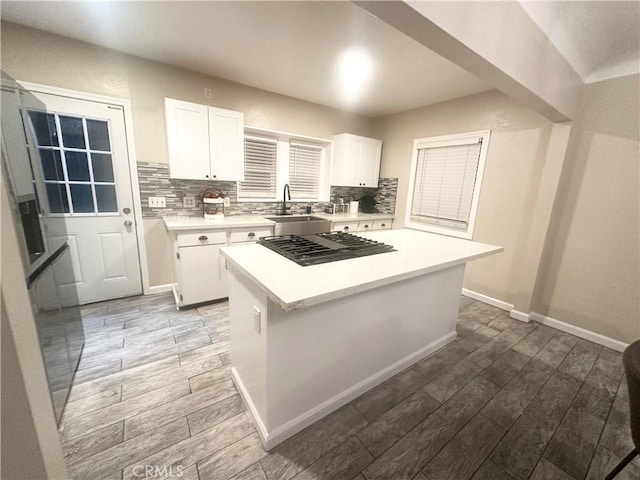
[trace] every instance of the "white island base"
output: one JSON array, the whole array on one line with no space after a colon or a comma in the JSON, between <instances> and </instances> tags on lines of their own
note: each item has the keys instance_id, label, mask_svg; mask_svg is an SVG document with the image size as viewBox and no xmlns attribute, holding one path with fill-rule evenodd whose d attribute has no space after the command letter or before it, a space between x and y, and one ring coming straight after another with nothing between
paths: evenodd
<instances>
[{"instance_id":1,"label":"white island base","mask_svg":"<svg viewBox=\"0 0 640 480\"><path fill-rule=\"evenodd\" d=\"M341 298L286 312L244 270L229 261L229 283L232 371L234 380L252 415L265 449L270 449L301 430L455 339L455 329L465 263L357 293L345 292ZM287 282L303 281L302 278L286 278Z\"/></svg>"}]
</instances>

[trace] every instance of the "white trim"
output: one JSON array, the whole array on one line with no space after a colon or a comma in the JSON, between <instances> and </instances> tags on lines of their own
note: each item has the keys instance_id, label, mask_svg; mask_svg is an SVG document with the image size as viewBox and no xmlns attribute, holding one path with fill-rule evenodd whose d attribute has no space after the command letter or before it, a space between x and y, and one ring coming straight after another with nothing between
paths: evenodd
<instances>
[{"instance_id":1,"label":"white trim","mask_svg":"<svg viewBox=\"0 0 640 480\"><path fill-rule=\"evenodd\" d=\"M231 371L232 379L249 412L260 438L265 450L269 450L267 440L269 436L263 421L258 412L244 384L240 378L235 367L231 367Z\"/></svg>"},{"instance_id":2,"label":"white trim","mask_svg":"<svg viewBox=\"0 0 640 480\"><path fill-rule=\"evenodd\" d=\"M122 106L124 119L132 194L133 198L133 210L136 229L143 293L147 295L151 293L143 220L137 168L137 161L134 137L131 103L130 98L115 97L79 91L18 80L17 82L28 90L48 94L68 97L76 99L117 105Z\"/></svg>"},{"instance_id":3,"label":"white trim","mask_svg":"<svg viewBox=\"0 0 640 480\"><path fill-rule=\"evenodd\" d=\"M593 342L615 350L619 352L623 352L629 344L605 336L559 320L533 312L529 314L530 319L534 321Z\"/></svg>"},{"instance_id":4,"label":"white trim","mask_svg":"<svg viewBox=\"0 0 640 480\"><path fill-rule=\"evenodd\" d=\"M163 284L165 285L160 285L150 286L148 292L145 292L145 295L152 295L164 293L173 291L172 290L172 288L173 284Z\"/></svg>"},{"instance_id":5,"label":"white trim","mask_svg":"<svg viewBox=\"0 0 640 480\"><path fill-rule=\"evenodd\" d=\"M491 130L484 130L482 131L477 131L432 137L414 139L410 171L409 186L407 193L405 219L405 227L472 240L474 231L477 212L483 177L491 134ZM449 145L454 145L465 139L472 137L482 137L482 143L479 156L478 165L475 184L473 193L468 225L465 231L433 225L416 222L411 222L411 209L419 147L435 147Z\"/></svg>"},{"instance_id":6,"label":"white trim","mask_svg":"<svg viewBox=\"0 0 640 480\"><path fill-rule=\"evenodd\" d=\"M524 312L513 309L509 312L509 317L518 320L529 323L530 319L530 315Z\"/></svg>"},{"instance_id":7,"label":"white trim","mask_svg":"<svg viewBox=\"0 0 640 480\"><path fill-rule=\"evenodd\" d=\"M232 374L241 396L245 402L256 426L261 441L267 451L329 414L390 378L410 366L435 352L455 340L457 335L455 331L450 333L379 371L341 392L317 406L307 411L285 424L274 429L271 433L267 433L265 426L236 371L232 367Z\"/></svg>"},{"instance_id":8,"label":"white trim","mask_svg":"<svg viewBox=\"0 0 640 480\"><path fill-rule=\"evenodd\" d=\"M462 288L461 294L468 297L496 307L506 311L511 311L515 306L495 298L464 288Z\"/></svg>"}]
</instances>

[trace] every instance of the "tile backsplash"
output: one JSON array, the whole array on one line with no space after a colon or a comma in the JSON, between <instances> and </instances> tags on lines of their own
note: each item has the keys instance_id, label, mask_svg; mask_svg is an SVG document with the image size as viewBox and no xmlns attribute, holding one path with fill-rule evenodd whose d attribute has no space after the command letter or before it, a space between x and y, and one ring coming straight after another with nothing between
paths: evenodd
<instances>
[{"instance_id":1,"label":"tile backsplash","mask_svg":"<svg viewBox=\"0 0 640 480\"><path fill-rule=\"evenodd\" d=\"M225 207L225 215L254 214L265 215L278 213L282 202L237 202L237 182L187 180L169 179L168 164L148 162L138 162L138 172L143 218L160 218L167 215L199 216L203 214L201 194L207 188L216 188L230 198L231 203L230 207ZM345 202L355 199L359 199L363 194L374 194L376 211L380 213L395 213L395 208L398 178L380 178L378 188L366 188L335 186L331 186L331 199L336 202L338 198L343 198ZM149 208L148 203L148 197L166 197L166 208ZM291 207L291 213L302 214L309 202L293 202L287 202ZM328 202L312 202L312 212L321 213L328 206ZM195 207L185 208L182 201L184 196L193 196L196 200Z\"/></svg>"}]
</instances>

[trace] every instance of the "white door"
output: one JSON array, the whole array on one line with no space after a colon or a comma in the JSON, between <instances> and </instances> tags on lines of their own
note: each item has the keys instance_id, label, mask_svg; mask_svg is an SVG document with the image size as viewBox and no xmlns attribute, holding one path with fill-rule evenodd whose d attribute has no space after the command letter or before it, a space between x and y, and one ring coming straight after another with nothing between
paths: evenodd
<instances>
[{"instance_id":1,"label":"white door","mask_svg":"<svg viewBox=\"0 0 640 480\"><path fill-rule=\"evenodd\" d=\"M26 123L29 127L32 146L37 152L34 168L41 201L46 204L46 235L51 253L66 241L70 246L74 271L56 271L63 302L83 304L142 293L140 265L133 207L133 199L123 110L121 106L32 92L47 108L46 112L25 108Z\"/></svg>"}]
</instances>

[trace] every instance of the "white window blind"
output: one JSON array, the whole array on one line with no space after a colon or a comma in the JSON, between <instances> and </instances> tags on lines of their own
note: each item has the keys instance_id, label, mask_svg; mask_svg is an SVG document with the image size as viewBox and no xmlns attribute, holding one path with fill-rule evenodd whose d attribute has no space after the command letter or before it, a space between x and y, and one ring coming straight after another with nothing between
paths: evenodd
<instances>
[{"instance_id":1,"label":"white window blind","mask_svg":"<svg viewBox=\"0 0 640 480\"><path fill-rule=\"evenodd\" d=\"M275 139L252 137L246 136L244 142L245 170L245 182L239 182L239 194L245 198L253 198L270 199L275 198L276 194L277 166L277 143Z\"/></svg>"},{"instance_id":2,"label":"white window blind","mask_svg":"<svg viewBox=\"0 0 640 480\"><path fill-rule=\"evenodd\" d=\"M411 211L411 221L419 223L438 225L461 230L466 230L469 224L472 203L482 144L479 140L474 143L459 145L418 148Z\"/></svg>"},{"instance_id":3,"label":"white window blind","mask_svg":"<svg viewBox=\"0 0 640 480\"><path fill-rule=\"evenodd\" d=\"M322 147L314 145L305 144L290 142L290 149L289 172L289 183L292 198L311 199L315 199L318 197L321 166Z\"/></svg>"}]
</instances>

